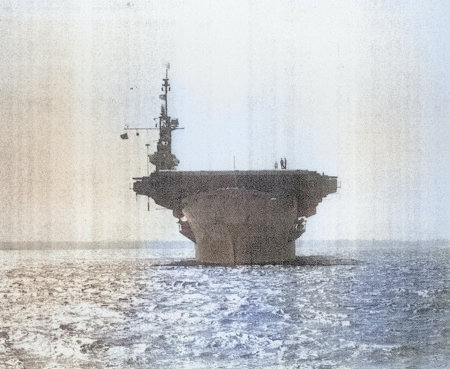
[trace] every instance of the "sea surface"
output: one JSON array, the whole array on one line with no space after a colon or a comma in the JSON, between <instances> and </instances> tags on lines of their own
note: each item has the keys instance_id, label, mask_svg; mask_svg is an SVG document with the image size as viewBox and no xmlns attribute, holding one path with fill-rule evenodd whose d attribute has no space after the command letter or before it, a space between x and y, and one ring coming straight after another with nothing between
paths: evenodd
<instances>
[{"instance_id":1,"label":"sea surface","mask_svg":"<svg viewBox=\"0 0 450 369\"><path fill-rule=\"evenodd\" d=\"M0 368L300 368L450 368L450 245L446 242L349 242L305 242L298 243L297 254L305 256L306 266L243 266L235 267L173 266L170 262L194 257L194 245L186 243L156 243L140 245L87 244L81 247L68 247L67 243L47 248L43 243L31 249L24 246L0 250Z\"/></svg>"}]
</instances>

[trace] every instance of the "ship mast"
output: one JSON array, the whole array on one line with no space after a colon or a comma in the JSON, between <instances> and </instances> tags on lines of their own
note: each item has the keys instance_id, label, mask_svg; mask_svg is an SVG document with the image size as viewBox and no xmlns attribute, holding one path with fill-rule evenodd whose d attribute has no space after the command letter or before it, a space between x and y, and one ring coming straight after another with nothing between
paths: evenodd
<instances>
[{"instance_id":1,"label":"ship mast","mask_svg":"<svg viewBox=\"0 0 450 369\"><path fill-rule=\"evenodd\" d=\"M164 95L161 95L164 101L164 106L166 114L168 114L168 103L167 99L168 91L170 91L170 87L168 75L168 71L170 67L170 65L167 65L166 68L166 76L163 80L164 83L163 84L161 89L164 93Z\"/></svg>"},{"instance_id":2,"label":"ship mast","mask_svg":"<svg viewBox=\"0 0 450 369\"><path fill-rule=\"evenodd\" d=\"M170 90L170 85L168 76L169 64L167 64L165 78L163 78L162 90L163 94L158 97L164 102L161 107L161 113L159 117L159 139L157 145L157 151L149 157L150 162L155 165L157 173L160 170L174 170L179 163L179 161L171 151L172 137L172 131L179 129L179 124L178 119L172 119L168 114L168 93Z\"/></svg>"},{"instance_id":3,"label":"ship mast","mask_svg":"<svg viewBox=\"0 0 450 369\"><path fill-rule=\"evenodd\" d=\"M139 130L148 130L159 129L159 139L157 143L157 151L150 155L148 153L149 145L147 145L147 151L148 161L154 165L157 172L161 170L175 170L179 162L175 155L171 152L172 136L172 131L180 129L178 119L172 119L168 114L168 93L170 90L170 85L168 75L168 71L170 68L170 64L167 64L165 78L163 78L163 82L161 90L164 93L158 96L164 102L161 106L161 112L159 118L154 118L159 120L159 124L155 124L155 128L143 128L126 126L124 130L136 130L136 135L139 136ZM121 134L121 139L128 139L128 133Z\"/></svg>"}]
</instances>

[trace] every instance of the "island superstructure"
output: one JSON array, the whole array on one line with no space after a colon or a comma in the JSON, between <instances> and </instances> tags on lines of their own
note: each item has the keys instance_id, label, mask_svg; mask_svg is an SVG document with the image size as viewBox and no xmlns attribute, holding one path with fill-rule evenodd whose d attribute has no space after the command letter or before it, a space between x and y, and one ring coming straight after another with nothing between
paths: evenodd
<instances>
[{"instance_id":1,"label":"island superstructure","mask_svg":"<svg viewBox=\"0 0 450 369\"><path fill-rule=\"evenodd\" d=\"M149 155L149 159L156 169L149 176L134 178L133 190L138 194L148 196L157 204L172 211L174 217L178 219L180 233L195 243L196 247L195 255L198 262L202 263L224 265L286 263L295 259L295 240L305 232L305 220L316 213L316 208L325 196L337 191L337 177L324 175L313 171L284 169L249 171L176 171L179 161L172 152L172 132L180 127L178 120L170 117L168 113L168 94L170 87L167 68L163 81L161 98L163 102L158 124L159 138L155 152Z\"/></svg>"}]
</instances>

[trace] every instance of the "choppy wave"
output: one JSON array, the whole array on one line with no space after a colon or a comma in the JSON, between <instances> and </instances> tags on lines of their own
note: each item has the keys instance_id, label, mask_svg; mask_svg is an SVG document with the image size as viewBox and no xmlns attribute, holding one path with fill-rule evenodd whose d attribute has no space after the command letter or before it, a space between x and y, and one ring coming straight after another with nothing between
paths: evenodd
<instances>
[{"instance_id":1,"label":"choppy wave","mask_svg":"<svg viewBox=\"0 0 450 369\"><path fill-rule=\"evenodd\" d=\"M328 265L215 267L163 265L172 260L191 256L191 250L164 250L159 254L154 250L102 250L0 251L0 368L9 368L324 368L447 368L450 361L450 268L447 264L450 248L440 246L433 249L403 244L391 247L359 247L343 244L338 248L316 245L308 251L341 260L359 260L365 262L356 264L336 263Z\"/></svg>"}]
</instances>

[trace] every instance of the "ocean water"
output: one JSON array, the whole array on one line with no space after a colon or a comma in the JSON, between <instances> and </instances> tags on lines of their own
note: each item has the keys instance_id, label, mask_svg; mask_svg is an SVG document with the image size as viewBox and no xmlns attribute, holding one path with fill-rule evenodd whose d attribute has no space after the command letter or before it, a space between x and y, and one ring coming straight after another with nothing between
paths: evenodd
<instances>
[{"instance_id":1,"label":"ocean water","mask_svg":"<svg viewBox=\"0 0 450 369\"><path fill-rule=\"evenodd\" d=\"M444 242L302 242L297 254L320 256L331 263L312 263L302 266L241 266L237 267L171 266L170 261L193 257L193 246L188 244L154 244L139 248L87 248L39 250L0 250L0 368L323 368L450 368L450 245Z\"/></svg>"}]
</instances>

